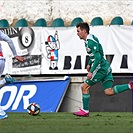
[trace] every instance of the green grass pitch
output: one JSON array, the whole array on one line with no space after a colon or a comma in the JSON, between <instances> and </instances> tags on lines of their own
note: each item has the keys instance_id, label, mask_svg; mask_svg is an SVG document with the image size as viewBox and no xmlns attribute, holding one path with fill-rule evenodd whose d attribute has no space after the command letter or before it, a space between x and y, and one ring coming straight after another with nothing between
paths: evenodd
<instances>
[{"instance_id":1,"label":"green grass pitch","mask_svg":"<svg viewBox=\"0 0 133 133\"><path fill-rule=\"evenodd\" d=\"M58 112L56 113L40 113L39 115L35 116L31 116L27 113L8 113L9 117L8 119L0 120L0 133L133 133L133 116L132 112L91 112L91 113L90 117L78 117L72 114L73 113L62 112Z\"/></svg>"}]
</instances>

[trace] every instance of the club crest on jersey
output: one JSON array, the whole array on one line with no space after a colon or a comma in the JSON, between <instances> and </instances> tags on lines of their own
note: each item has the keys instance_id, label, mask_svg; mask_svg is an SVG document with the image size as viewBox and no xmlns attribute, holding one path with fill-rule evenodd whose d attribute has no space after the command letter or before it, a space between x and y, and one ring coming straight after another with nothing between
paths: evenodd
<instances>
[{"instance_id":1,"label":"club crest on jersey","mask_svg":"<svg viewBox=\"0 0 133 133\"><path fill-rule=\"evenodd\" d=\"M94 50L96 50L96 46L94 46Z\"/></svg>"}]
</instances>

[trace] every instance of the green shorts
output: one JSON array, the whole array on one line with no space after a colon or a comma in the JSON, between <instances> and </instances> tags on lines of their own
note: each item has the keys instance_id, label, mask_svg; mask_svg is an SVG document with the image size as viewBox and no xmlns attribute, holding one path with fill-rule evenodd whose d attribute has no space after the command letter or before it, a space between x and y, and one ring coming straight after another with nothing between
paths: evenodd
<instances>
[{"instance_id":1,"label":"green shorts","mask_svg":"<svg viewBox=\"0 0 133 133\"><path fill-rule=\"evenodd\" d=\"M101 82L102 86L104 90L108 88L112 88L113 84L113 80L114 82L111 70L109 73L105 74L105 72L103 71L99 71L91 78L93 79L88 80L90 79L86 79L85 82L90 86L92 86L99 82Z\"/></svg>"}]
</instances>

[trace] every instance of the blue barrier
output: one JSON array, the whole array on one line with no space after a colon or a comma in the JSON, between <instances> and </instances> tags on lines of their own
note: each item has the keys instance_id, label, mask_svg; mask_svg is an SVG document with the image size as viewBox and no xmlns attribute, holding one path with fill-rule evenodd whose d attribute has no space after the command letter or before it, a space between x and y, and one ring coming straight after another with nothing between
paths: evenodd
<instances>
[{"instance_id":1,"label":"blue barrier","mask_svg":"<svg viewBox=\"0 0 133 133\"><path fill-rule=\"evenodd\" d=\"M41 111L42 112L57 112L67 89L70 82L70 77L65 77L62 79L52 79L41 81L24 81L16 82L12 84L9 84L5 86L0 89L0 101L1 105L6 112L25 112L29 103L35 102L40 105Z\"/></svg>"}]
</instances>

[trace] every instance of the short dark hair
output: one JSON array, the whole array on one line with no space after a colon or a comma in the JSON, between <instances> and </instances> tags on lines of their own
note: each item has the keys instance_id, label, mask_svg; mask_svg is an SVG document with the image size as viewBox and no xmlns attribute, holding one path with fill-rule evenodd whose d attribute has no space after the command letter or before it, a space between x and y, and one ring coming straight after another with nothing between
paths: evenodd
<instances>
[{"instance_id":1,"label":"short dark hair","mask_svg":"<svg viewBox=\"0 0 133 133\"><path fill-rule=\"evenodd\" d=\"M76 25L77 29L79 26L81 29L85 29L88 34L89 34L90 28L87 22L81 22Z\"/></svg>"}]
</instances>

